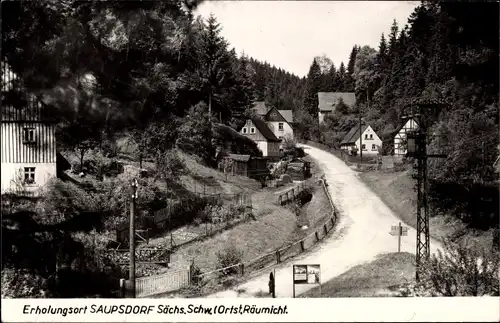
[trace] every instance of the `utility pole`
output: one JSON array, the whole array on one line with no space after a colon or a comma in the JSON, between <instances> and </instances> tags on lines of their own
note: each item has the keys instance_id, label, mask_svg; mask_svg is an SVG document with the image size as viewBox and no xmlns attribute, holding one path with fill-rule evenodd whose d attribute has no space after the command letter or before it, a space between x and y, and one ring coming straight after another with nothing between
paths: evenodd
<instances>
[{"instance_id":1,"label":"utility pole","mask_svg":"<svg viewBox=\"0 0 500 323\"><path fill-rule=\"evenodd\" d=\"M417 179L417 225L416 248L416 280L419 280L422 259L428 259L430 256L430 242L429 219L428 192L428 175L427 162L428 158L446 158L446 155L438 154L427 154L427 125L424 116L423 108L436 108L442 106L443 102L433 101L417 103L418 111L416 114L411 113L410 118L415 117L418 119L418 130L407 134L407 156L417 158L417 174L413 174L412 178Z\"/></svg>"},{"instance_id":2,"label":"utility pole","mask_svg":"<svg viewBox=\"0 0 500 323\"><path fill-rule=\"evenodd\" d=\"M137 190L138 184L135 178L131 185L132 189L132 198L130 208L130 213L129 226L130 224L129 233L129 256L130 260L129 271L129 278L131 294L131 297L134 298L136 297L136 290L135 267L135 210L137 194Z\"/></svg>"}]
</instances>

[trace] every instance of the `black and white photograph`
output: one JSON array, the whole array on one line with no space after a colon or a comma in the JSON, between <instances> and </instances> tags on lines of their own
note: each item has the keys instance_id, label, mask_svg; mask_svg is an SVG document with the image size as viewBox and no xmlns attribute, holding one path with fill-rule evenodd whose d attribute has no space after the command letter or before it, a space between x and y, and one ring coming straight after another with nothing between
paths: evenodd
<instances>
[{"instance_id":1,"label":"black and white photograph","mask_svg":"<svg viewBox=\"0 0 500 323\"><path fill-rule=\"evenodd\" d=\"M499 184L500 164L499 119L499 3L495 1L208 1L197 0L111 1L38 0L2 2L1 137L2 299L133 299L166 299L349 298L498 297L500 276ZM299 275L303 276L299 290L294 288Z\"/></svg>"}]
</instances>

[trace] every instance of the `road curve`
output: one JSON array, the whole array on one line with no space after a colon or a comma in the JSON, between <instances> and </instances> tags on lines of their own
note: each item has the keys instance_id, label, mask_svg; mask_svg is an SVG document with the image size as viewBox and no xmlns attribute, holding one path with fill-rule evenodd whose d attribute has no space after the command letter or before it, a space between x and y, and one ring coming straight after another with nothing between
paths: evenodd
<instances>
[{"instance_id":1,"label":"road curve","mask_svg":"<svg viewBox=\"0 0 500 323\"><path fill-rule=\"evenodd\" d=\"M397 238L389 234L391 227L402 221L385 205L383 201L362 182L355 171L351 169L342 161L332 154L310 146L302 145L308 154L316 160L325 174L330 194L341 214L333 234L324 240L314 249L299 256L276 268L276 297L293 297L292 272L292 264L321 264L321 281L325 282L345 272L355 266L374 260L377 255L397 251ZM208 298L218 298L253 297L260 292L268 293L268 280L271 269L261 275L257 276L238 286L208 296ZM407 236L402 237L401 246L401 251L415 253L416 247L416 231L410 227ZM296 295L306 291L315 285L298 285L296 291ZM436 241L431 238L431 254L442 246ZM415 212L414 209L407 212Z\"/></svg>"}]
</instances>

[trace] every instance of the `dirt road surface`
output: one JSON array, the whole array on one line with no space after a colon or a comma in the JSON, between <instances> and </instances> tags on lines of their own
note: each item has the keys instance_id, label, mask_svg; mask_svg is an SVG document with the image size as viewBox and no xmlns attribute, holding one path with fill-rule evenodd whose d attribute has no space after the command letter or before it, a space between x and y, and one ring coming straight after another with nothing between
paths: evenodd
<instances>
[{"instance_id":1,"label":"dirt road surface","mask_svg":"<svg viewBox=\"0 0 500 323\"><path fill-rule=\"evenodd\" d=\"M377 255L397 251L397 237L390 235L391 226L396 225L400 222L405 225L359 178L356 171L352 170L342 161L330 153L306 145L302 145L308 154L318 161L325 174L329 191L334 202L341 214L333 234L321 242L313 249L275 268L276 272L276 298L293 297L292 270L292 264L319 264L321 268L321 281L325 282L343 273L353 267L374 260ZM271 269L238 286L208 296L208 298L215 298L256 297L259 293L267 295L268 291L268 280ZM416 231L410 227L408 231L408 236L401 237L401 251L415 253L416 247ZM316 285L296 285L296 296L297 296ZM436 241L431 238L431 253L435 253L437 249L443 247ZM414 209L407 212L415 212Z\"/></svg>"}]
</instances>

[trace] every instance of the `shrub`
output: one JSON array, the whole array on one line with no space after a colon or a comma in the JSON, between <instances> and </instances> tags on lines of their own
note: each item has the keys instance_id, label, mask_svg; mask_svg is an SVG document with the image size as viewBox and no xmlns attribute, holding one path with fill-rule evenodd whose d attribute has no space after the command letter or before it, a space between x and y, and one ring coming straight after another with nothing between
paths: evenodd
<instances>
[{"instance_id":1,"label":"shrub","mask_svg":"<svg viewBox=\"0 0 500 323\"><path fill-rule=\"evenodd\" d=\"M2 298L44 298L51 297L47 287L47 280L40 276L25 269L18 269L6 268L2 270Z\"/></svg>"},{"instance_id":2,"label":"shrub","mask_svg":"<svg viewBox=\"0 0 500 323\"><path fill-rule=\"evenodd\" d=\"M216 252L217 260L217 269L221 269L238 264L242 261L243 257L243 251L239 250L235 245L231 244L227 246L223 250ZM233 274L238 273L238 267L232 267L222 271L222 275L229 275Z\"/></svg>"},{"instance_id":3,"label":"shrub","mask_svg":"<svg viewBox=\"0 0 500 323\"><path fill-rule=\"evenodd\" d=\"M420 281L413 289L416 294L429 294L433 296L499 296L500 272L500 261L498 252L467 246L463 243L453 245L448 242L445 244L444 253L439 252L422 265L422 273Z\"/></svg>"},{"instance_id":4,"label":"shrub","mask_svg":"<svg viewBox=\"0 0 500 323\"><path fill-rule=\"evenodd\" d=\"M72 216L84 212L96 212L100 210L99 201L77 185L71 182L65 182L53 177L41 191L40 199L36 206L36 211L41 217L42 223L49 224L53 224Z\"/></svg>"},{"instance_id":5,"label":"shrub","mask_svg":"<svg viewBox=\"0 0 500 323\"><path fill-rule=\"evenodd\" d=\"M156 167L157 177L166 181L177 181L182 174L182 170L184 169L184 165L175 150L169 150L165 152L158 152L156 156Z\"/></svg>"}]
</instances>

